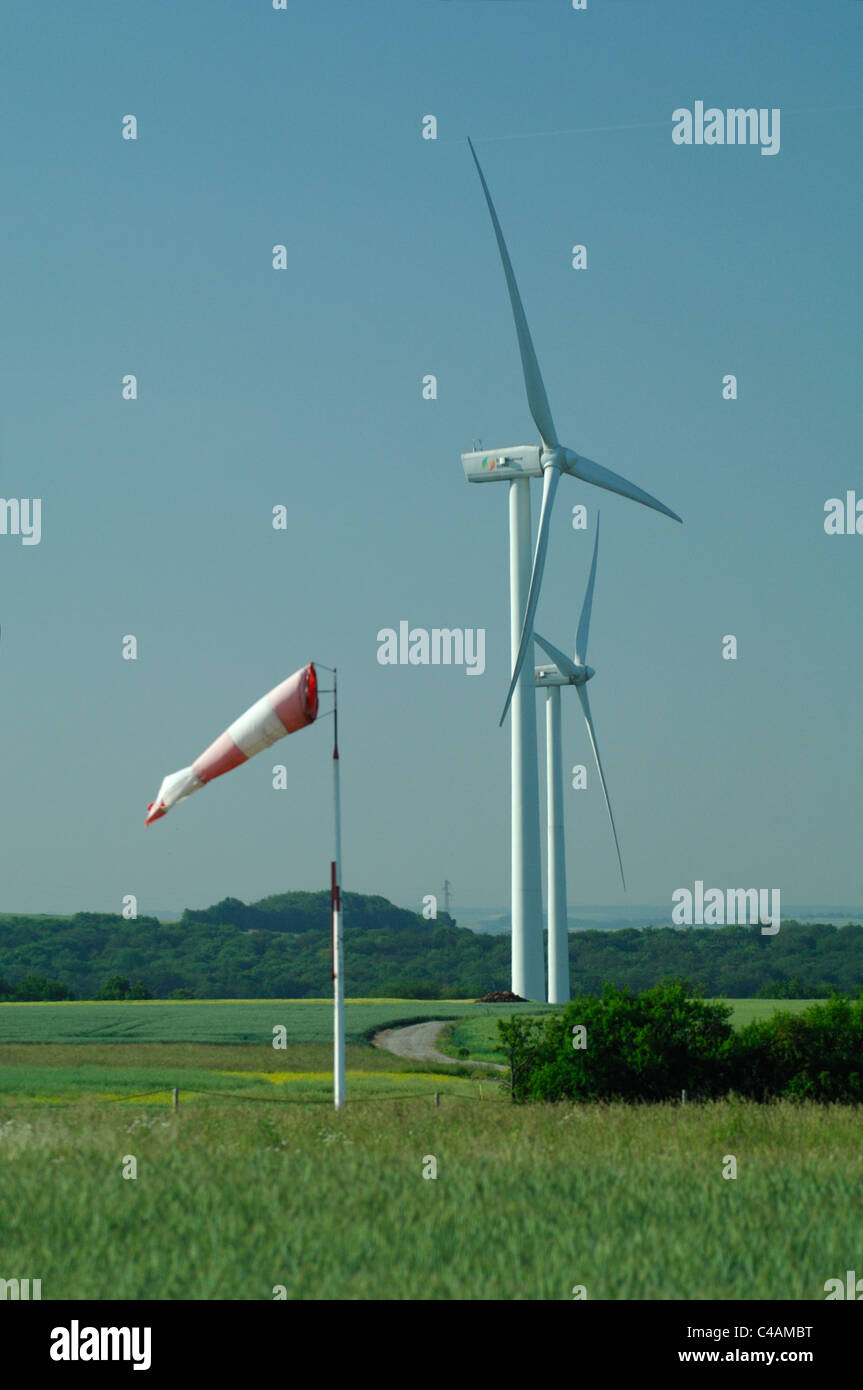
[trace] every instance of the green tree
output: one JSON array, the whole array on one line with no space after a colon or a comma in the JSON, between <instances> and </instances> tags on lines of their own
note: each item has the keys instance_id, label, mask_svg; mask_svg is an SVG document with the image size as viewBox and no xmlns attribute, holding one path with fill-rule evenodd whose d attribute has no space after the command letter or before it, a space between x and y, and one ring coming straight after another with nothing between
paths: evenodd
<instances>
[{"instance_id":1,"label":"green tree","mask_svg":"<svg viewBox=\"0 0 863 1390\"><path fill-rule=\"evenodd\" d=\"M500 1041L495 1050L502 1053L509 1068L510 1094L514 1101L524 1099L528 1092L530 1075L537 1062L537 1058L544 1036L542 1021L529 1016L513 1014L503 1019L498 1019L497 1024Z\"/></svg>"},{"instance_id":2,"label":"green tree","mask_svg":"<svg viewBox=\"0 0 863 1390\"><path fill-rule=\"evenodd\" d=\"M94 996L95 1000L127 1000L131 988L129 980L120 975L116 974L109 977Z\"/></svg>"}]
</instances>

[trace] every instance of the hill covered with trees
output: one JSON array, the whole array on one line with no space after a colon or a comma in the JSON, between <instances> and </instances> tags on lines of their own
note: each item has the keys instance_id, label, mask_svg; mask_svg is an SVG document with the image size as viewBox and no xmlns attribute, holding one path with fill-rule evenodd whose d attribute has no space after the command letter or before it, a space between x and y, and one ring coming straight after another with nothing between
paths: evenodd
<instances>
[{"instance_id":1,"label":"hill covered with trees","mask_svg":"<svg viewBox=\"0 0 863 1390\"><path fill-rule=\"evenodd\" d=\"M230 898L204 909L187 909L178 922L83 912L70 917L0 915L0 999L135 997L237 998L326 997L331 989L329 893L288 892L249 904ZM765 936L755 927L634 928L580 931L570 935L571 988L598 994L605 982L642 991L670 978L685 978L712 997L825 997L833 990L857 995L863 983L863 927L784 923L776 936ZM432 922L381 897L346 893L344 897L346 990L352 997L470 998L510 986L510 937L479 933L458 926L445 912Z\"/></svg>"}]
</instances>

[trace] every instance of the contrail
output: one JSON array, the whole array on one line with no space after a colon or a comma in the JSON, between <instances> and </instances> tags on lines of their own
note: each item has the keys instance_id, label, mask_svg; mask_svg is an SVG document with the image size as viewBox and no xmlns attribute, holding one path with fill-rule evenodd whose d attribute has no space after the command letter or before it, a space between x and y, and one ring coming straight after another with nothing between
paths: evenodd
<instances>
[{"instance_id":1,"label":"contrail","mask_svg":"<svg viewBox=\"0 0 863 1390\"><path fill-rule=\"evenodd\" d=\"M534 131L476 137L478 143L533 138L569 134L610 132L654 128L665 128L668 124L668 120L587 127L562 128L554 130ZM782 116L801 114L829 114L863 110L863 103L830 108L819 107L813 108L782 108ZM444 139L439 144L451 144L462 143L461 139Z\"/></svg>"}]
</instances>

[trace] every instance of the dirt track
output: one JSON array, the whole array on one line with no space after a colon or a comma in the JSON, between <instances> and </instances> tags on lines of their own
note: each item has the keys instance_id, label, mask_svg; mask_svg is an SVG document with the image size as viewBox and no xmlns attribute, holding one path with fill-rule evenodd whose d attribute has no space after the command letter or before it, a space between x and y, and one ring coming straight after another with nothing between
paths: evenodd
<instances>
[{"instance_id":1,"label":"dirt track","mask_svg":"<svg viewBox=\"0 0 863 1390\"><path fill-rule=\"evenodd\" d=\"M372 1039L373 1045L407 1059L433 1062L451 1066L459 1063L505 1070L497 1064L450 1057L438 1051L435 1044L440 1032L451 1020L420 1023L399 1028L381 1030Z\"/></svg>"}]
</instances>

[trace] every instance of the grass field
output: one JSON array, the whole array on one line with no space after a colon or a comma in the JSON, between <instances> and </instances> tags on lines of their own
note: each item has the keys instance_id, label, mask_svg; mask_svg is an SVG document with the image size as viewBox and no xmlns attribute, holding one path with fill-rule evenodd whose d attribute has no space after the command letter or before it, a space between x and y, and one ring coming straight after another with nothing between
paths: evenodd
<instances>
[{"instance_id":1,"label":"grass field","mask_svg":"<svg viewBox=\"0 0 863 1390\"><path fill-rule=\"evenodd\" d=\"M279 1285L290 1299L570 1299L577 1284L593 1299L824 1299L824 1281L860 1265L863 1221L859 1108L729 1102L700 1105L511 1105L505 1081L465 1064L443 1070L395 1057L365 1042L368 1032L398 1020L452 1017L455 1047L488 1048L502 1008L475 1005L395 1000L348 1003L347 1109L332 1112L331 1003L320 1001L0 1005L0 1277L42 1279L42 1299L272 1299ZM738 1001L735 1021L774 1011L777 1001ZM291 1040L283 1050L272 1048L272 1027L281 1022ZM737 1178L722 1177L729 1154L738 1161ZM171 1088L180 1089L179 1110L171 1109ZM433 1157L438 1175L423 1178Z\"/></svg>"},{"instance_id":2,"label":"grass field","mask_svg":"<svg viewBox=\"0 0 863 1390\"><path fill-rule=\"evenodd\" d=\"M702 1106L525 1106L461 1101L444 1096L439 1108L421 1100L359 1103L338 1116L311 1107L212 1102L178 1111L85 1104L69 1109L21 1105L0 1117L0 1217L3 1276L41 1278L43 1299L270 1299L280 1284L291 1299L569 1299L578 1284L594 1299L824 1299L824 1280L860 1266L862 1165L858 1114L851 1108L720 1103ZM738 1159L737 1179L724 1180L721 1169L729 1153ZM438 1162L436 1179L423 1179L430 1155ZM138 1176L122 1177L133 1156Z\"/></svg>"},{"instance_id":3,"label":"grass field","mask_svg":"<svg viewBox=\"0 0 863 1390\"><path fill-rule=\"evenodd\" d=\"M178 1043L271 1044L275 1025L285 1025L290 1043L324 1042L332 1038L332 1000L212 1001L177 1001L157 1000L106 1003L83 1001L63 1003L0 1003L0 1043ZM391 1000L347 1000L345 1008L346 1041L364 1043L375 1031L398 1024L437 1019L477 1019L477 1026L465 1032L485 1049L489 1038L496 1038L495 1020L515 1012L538 1014L555 1010L547 1004L483 1005L468 1001ZM730 1000L737 1027L755 1017L765 1017L779 1008L797 1010L806 1007L809 1001L747 1000Z\"/></svg>"},{"instance_id":4,"label":"grass field","mask_svg":"<svg viewBox=\"0 0 863 1390\"><path fill-rule=\"evenodd\" d=\"M467 1049L471 1058L501 1062L501 1055L494 1050L499 1038L495 1020L487 1017L470 1017L455 1022L440 1033L437 1045L440 1051L457 1059L461 1049ZM732 1023L738 1029L755 1019L766 1018L780 1009L798 1013L816 1001L792 1000L743 999L726 1001L733 1007Z\"/></svg>"},{"instance_id":5,"label":"grass field","mask_svg":"<svg viewBox=\"0 0 863 1390\"><path fill-rule=\"evenodd\" d=\"M86 1001L63 1003L0 1003L0 1043L26 1043L171 1042L176 1043L271 1044L275 1025L285 1025L290 1042L320 1043L332 1038L333 1000L211 1001L176 1001L156 1000L104 1003ZM470 1001L346 1000L345 1013L346 1041L365 1042L372 1032L398 1023L486 1014L496 1018L515 1011L536 1013L549 1010L549 1005L478 1005Z\"/></svg>"},{"instance_id":6,"label":"grass field","mask_svg":"<svg viewBox=\"0 0 863 1390\"><path fill-rule=\"evenodd\" d=\"M151 1106L171 1106L173 1088L178 1088L180 1105L208 1103L212 1100L256 1100L275 1104L313 1102L332 1107L332 1048L323 1044L293 1044L277 1051L270 1046L225 1046L201 1044L8 1044L0 1047L0 1112L29 1101L57 1105L91 1100L111 1103L125 1101ZM351 1099L432 1096L435 1091L472 1097L479 1093L469 1065L457 1067L450 1074L356 1043L346 1048L347 1085Z\"/></svg>"}]
</instances>

